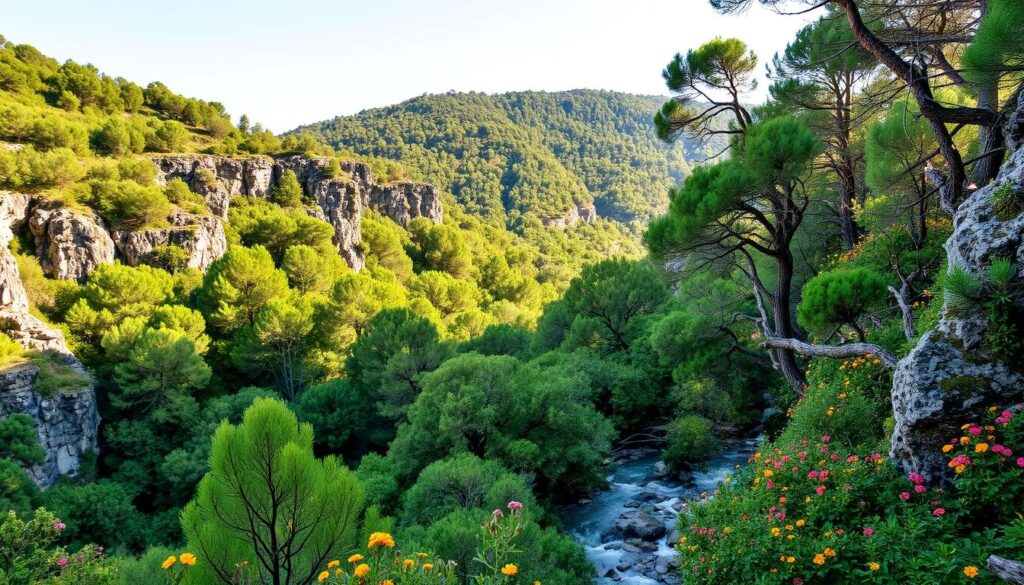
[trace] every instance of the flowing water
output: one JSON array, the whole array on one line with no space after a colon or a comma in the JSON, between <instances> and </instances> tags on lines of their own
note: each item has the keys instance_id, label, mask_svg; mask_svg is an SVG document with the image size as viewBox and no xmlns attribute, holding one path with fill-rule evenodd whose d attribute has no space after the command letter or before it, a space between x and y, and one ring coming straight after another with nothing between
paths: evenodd
<instances>
[{"instance_id":1,"label":"flowing water","mask_svg":"<svg viewBox=\"0 0 1024 585\"><path fill-rule=\"evenodd\" d=\"M652 585L660 583L679 583L679 576L673 562L675 557L673 528L680 509L695 500L700 500L702 491L710 493L739 465L744 465L762 440L758 437L730 445L722 454L708 462L704 469L692 472L692 480L685 483L655 476L660 455L652 454L619 462L609 480L609 488L594 495L591 500L565 509L562 516L567 529L584 544L589 559L597 569L599 585L615 583L634 585ZM667 526L668 532L664 537L644 542L633 539L626 542L614 530L616 523L625 515L634 514L639 511L646 512Z\"/></svg>"}]
</instances>

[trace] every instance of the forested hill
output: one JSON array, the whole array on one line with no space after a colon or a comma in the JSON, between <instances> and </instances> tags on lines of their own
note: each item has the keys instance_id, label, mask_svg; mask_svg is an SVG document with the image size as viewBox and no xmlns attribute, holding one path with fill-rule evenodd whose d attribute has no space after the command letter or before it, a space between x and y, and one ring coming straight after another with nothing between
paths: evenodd
<instances>
[{"instance_id":1,"label":"forested hill","mask_svg":"<svg viewBox=\"0 0 1024 585\"><path fill-rule=\"evenodd\" d=\"M587 207L593 201L599 216L625 221L650 218L666 208L668 187L678 185L692 163L718 151L714 144L705 148L684 141L668 146L655 137L652 118L665 98L592 90L577 90L562 92L517 92L495 95L473 92L421 96L401 103L298 128L293 133L311 132L328 141L332 146L362 154L398 160L451 193L471 212L485 217L515 221L520 214L531 211L543 219L559 218L576 206Z\"/></svg>"}]
</instances>

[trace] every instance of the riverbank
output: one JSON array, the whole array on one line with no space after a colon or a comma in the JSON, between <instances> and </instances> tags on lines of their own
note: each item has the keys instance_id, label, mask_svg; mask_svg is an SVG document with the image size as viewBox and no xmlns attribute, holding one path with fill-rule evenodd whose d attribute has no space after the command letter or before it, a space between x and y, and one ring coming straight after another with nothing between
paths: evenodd
<instances>
[{"instance_id":1,"label":"riverbank","mask_svg":"<svg viewBox=\"0 0 1024 585\"><path fill-rule=\"evenodd\" d=\"M633 449L619 454L613 472L608 478L609 488L595 494L589 499L563 510L562 517L567 530L583 543L589 558L597 570L597 585L616 583L630 585L679 584L681 579L676 563L675 545L679 537L675 529L676 520L682 510L708 496L737 466L744 465L760 443L761 436L728 443L720 455L712 459L701 469L681 478L668 472L661 461L659 451L652 449Z\"/></svg>"}]
</instances>

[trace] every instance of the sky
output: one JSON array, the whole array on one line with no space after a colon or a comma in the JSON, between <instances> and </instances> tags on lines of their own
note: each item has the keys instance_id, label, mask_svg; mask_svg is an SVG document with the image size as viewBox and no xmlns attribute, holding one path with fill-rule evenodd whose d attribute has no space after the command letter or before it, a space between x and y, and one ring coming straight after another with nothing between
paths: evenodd
<instances>
[{"instance_id":1,"label":"sky","mask_svg":"<svg viewBox=\"0 0 1024 585\"><path fill-rule=\"evenodd\" d=\"M250 0L245 2L222 0L1 0L0 32L13 42L30 44L61 61L70 58L95 65L103 72L144 84L159 79L177 93L223 103L235 118L244 113L274 131L283 132L296 126L399 102L426 93L442 93L450 90L495 93L519 90L603 89L645 94L667 94L660 72L676 52L683 52L719 35L742 38L760 57L759 74L774 53L781 51L808 17L779 16L758 8L737 16L717 15L704 0L418 0ZM757 98L762 98L768 84L762 81Z\"/></svg>"}]
</instances>

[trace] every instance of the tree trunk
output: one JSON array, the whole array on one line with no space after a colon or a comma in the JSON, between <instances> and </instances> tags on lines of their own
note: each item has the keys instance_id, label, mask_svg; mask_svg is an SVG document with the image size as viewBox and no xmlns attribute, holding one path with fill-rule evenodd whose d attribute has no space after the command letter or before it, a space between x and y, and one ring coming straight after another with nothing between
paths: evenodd
<instances>
[{"instance_id":1,"label":"tree trunk","mask_svg":"<svg viewBox=\"0 0 1024 585\"><path fill-rule=\"evenodd\" d=\"M975 161L970 180L977 188L983 187L996 177L1004 157L1004 139L1002 125L998 124L991 126L982 126L979 130L979 153L982 157ZM998 80L993 80L978 86L978 106L998 111L999 107L999 97Z\"/></svg>"},{"instance_id":2,"label":"tree trunk","mask_svg":"<svg viewBox=\"0 0 1024 585\"><path fill-rule=\"evenodd\" d=\"M777 280L775 292L771 300L774 317L774 327L776 335L786 338L796 338L793 324L791 303L792 299L792 284L794 268L793 258L786 247L776 259L777 271ZM796 362L796 355L792 349L786 348L777 348L776 353L781 372L788 383L801 395L805 384L805 378L803 372Z\"/></svg>"},{"instance_id":3,"label":"tree trunk","mask_svg":"<svg viewBox=\"0 0 1024 585\"><path fill-rule=\"evenodd\" d=\"M890 370L896 367L898 360L882 347L874 344L866 343L846 343L839 345L817 345L790 338L771 338L762 343L762 347L767 348L784 349L802 355L836 358L853 357L870 355L878 358L882 366Z\"/></svg>"},{"instance_id":4,"label":"tree trunk","mask_svg":"<svg viewBox=\"0 0 1024 585\"><path fill-rule=\"evenodd\" d=\"M843 153L838 170L840 203L839 208L839 217L844 247L848 250L853 248L859 241L859 231L853 211L856 186L852 161L847 153Z\"/></svg>"}]
</instances>

